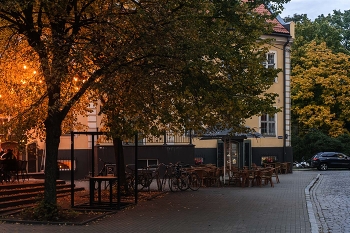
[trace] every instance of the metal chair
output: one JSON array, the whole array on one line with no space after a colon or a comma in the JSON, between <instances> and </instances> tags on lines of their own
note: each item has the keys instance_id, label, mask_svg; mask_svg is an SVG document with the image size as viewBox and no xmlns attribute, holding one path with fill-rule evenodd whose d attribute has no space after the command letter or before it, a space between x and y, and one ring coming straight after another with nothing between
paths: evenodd
<instances>
[{"instance_id":1,"label":"metal chair","mask_svg":"<svg viewBox=\"0 0 350 233\"><path fill-rule=\"evenodd\" d=\"M29 178L27 170L27 165L28 161L24 160L20 160L18 172L19 172L21 177L22 177L22 181L25 181L27 178L29 181Z\"/></svg>"}]
</instances>

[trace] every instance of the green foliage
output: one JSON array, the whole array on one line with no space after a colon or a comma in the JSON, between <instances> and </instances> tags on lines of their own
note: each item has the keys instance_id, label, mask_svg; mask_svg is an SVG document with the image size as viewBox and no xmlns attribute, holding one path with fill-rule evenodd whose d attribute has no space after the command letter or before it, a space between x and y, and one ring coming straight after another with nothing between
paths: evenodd
<instances>
[{"instance_id":1,"label":"green foliage","mask_svg":"<svg viewBox=\"0 0 350 233\"><path fill-rule=\"evenodd\" d=\"M350 155L350 148L349 144L350 136L349 134L344 134L339 136L335 138L327 135L318 130L311 130L303 136L294 135L292 136L293 152L293 161L302 161L303 157L306 160L310 159L314 155L319 152L329 151L333 151L340 152Z\"/></svg>"},{"instance_id":2,"label":"green foliage","mask_svg":"<svg viewBox=\"0 0 350 233\"><path fill-rule=\"evenodd\" d=\"M41 221L55 221L68 220L77 217L79 213L75 211L70 209L66 210L55 204L46 203L43 199L37 203L34 207L30 207L23 209L21 214L23 219L27 219Z\"/></svg>"},{"instance_id":3,"label":"green foliage","mask_svg":"<svg viewBox=\"0 0 350 233\"><path fill-rule=\"evenodd\" d=\"M350 109L348 105L349 99L348 91L350 87L349 58L350 51L349 47L350 29L349 31L350 19L350 11L348 10L343 12L335 11L327 16L322 15L313 21L309 20L306 15L295 15L287 20L293 20L297 22L295 31L296 37L292 47L292 88L291 92L292 100L292 125L299 130L298 134L302 135L310 129L316 128L331 136L336 137L350 131L349 123L350 115L349 116Z\"/></svg>"},{"instance_id":4,"label":"green foliage","mask_svg":"<svg viewBox=\"0 0 350 233\"><path fill-rule=\"evenodd\" d=\"M307 14L293 14L293 16L288 16L283 19L285 22L289 22L302 23L306 21L310 21L310 19L308 19Z\"/></svg>"},{"instance_id":5,"label":"green foliage","mask_svg":"<svg viewBox=\"0 0 350 233\"><path fill-rule=\"evenodd\" d=\"M316 40L309 43L298 48L292 52L293 59L292 82L291 80L292 117L294 126L297 125L301 131L299 133L315 128L320 130L329 135L335 137L345 133L349 132L349 128L350 110L348 103L350 99L349 91L350 87L350 56L343 53L335 53L323 43L317 44Z\"/></svg>"},{"instance_id":6,"label":"green foliage","mask_svg":"<svg viewBox=\"0 0 350 233\"><path fill-rule=\"evenodd\" d=\"M201 130L231 128L240 131L245 119L264 112L274 113L279 110L273 107L277 95L273 93L265 93L273 83L274 79L281 70L267 69L260 64L265 61L265 55L271 40L260 40L261 35L271 33L272 25L265 22L273 16L254 13L250 4L236 4L232 1L192 1L187 5L184 1L180 12L174 9L172 4L162 4L164 12L172 11L173 15L159 14L154 16L161 25L153 24L153 28L158 28L157 44L152 47L152 53L158 56L150 56L146 54L134 65L124 68L118 72L106 82L101 83L97 88L103 102L102 113L106 115L105 123L109 130L119 137L123 138L132 136L136 131L141 132L145 135L150 134L159 135L165 130L176 132L186 129ZM136 22L141 22L138 15L133 15L130 19ZM143 54L148 48L142 51L136 48L134 54ZM171 48L164 41L171 41ZM166 26L161 22L169 22Z\"/></svg>"},{"instance_id":7,"label":"green foliage","mask_svg":"<svg viewBox=\"0 0 350 233\"><path fill-rule=\"evenodd\" d=\"M295 40L293 44L293 50L297 49L313 41L319 44L324 42L332 51L336 53L340 52L348 54L350 53L350 48L349 44L350 38L350 32L349 28L350 22L350 10L346 10L343 12L334 9L333 14L329 14L328 16L321 15L313 21L308 18L306 14L300 14L302 15L295 14L291 17L286 17L284 20L287 22L293 21L296 23Z\"/></svg>"},{"instance_id":8,"label":"green foliage","mask_svg":"<svg viewBox=\"0 0 350 233\"><path fill-rule=\"evenodd\" d=\"M316 153L322 151L339 151L344 153L350 155L349 136L348 132L350 131L349 123L350 119L349 97L350 79L349 66L350 56L349 44L350 32L349 28L350 22L350 10L346 10L342 12L335 10L327 16L321 15L313 21L307 18L307 15L295 15L285 20L296 22L296 37L292 47L292 124L295 133L292 136L292 140L294 159L300 161L302 157L309 159Z\"/></svg>"}]
</instances>

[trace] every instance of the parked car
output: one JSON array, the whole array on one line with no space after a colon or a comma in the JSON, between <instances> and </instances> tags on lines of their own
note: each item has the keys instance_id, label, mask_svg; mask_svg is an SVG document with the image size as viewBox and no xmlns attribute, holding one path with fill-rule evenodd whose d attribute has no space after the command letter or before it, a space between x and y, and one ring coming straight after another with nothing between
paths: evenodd
<instances>
[{"instance_id":1,"label":"parked car","mask_svg":"<svg viewBox=\"0 0 350 233\"><path fill-rule=\"evenodd\" d=\"M311 166L318 169L319 170L326 170L329 168L349 168L350 170L350 158L349 156L339 152L319 152L311 158Z\"/></svg>"},{"instance_id":2,"label":"parked car","mask_svg":"<svg viewBox=\"0 0 350 233\"><path fill-rule=\"evenodd\" d=\"M66 164L61 162L57 162L59 170L70 170L70 167Z\"/></svg>"},{"instance_id":3,"label":"parked car","mask_svg":"<svg viewBox=\"0 0 350 233\"><path fill-rule=\"evenodd\" d=\"M309 168L310 166L311 165L307 162L306 161L300 162L295 161L293 164L296 168Z\"/></svg>"}]
</instances>

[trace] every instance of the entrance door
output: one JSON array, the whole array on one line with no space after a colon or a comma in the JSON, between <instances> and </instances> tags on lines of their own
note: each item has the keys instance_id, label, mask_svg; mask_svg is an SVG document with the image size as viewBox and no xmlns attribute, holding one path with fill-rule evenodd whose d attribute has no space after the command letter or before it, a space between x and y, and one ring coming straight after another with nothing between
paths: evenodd
<instances>
[{"instance_id":1,"label":"entrance door","mask_svg":"<svg viewBox=\"0 0 350 233\"><path fill-rule=\"evenodd\" d=\"M239 163L239 143L229 140L225 143L226 148L225 149L225 162L226 168L230 169L233 167L238 167Z\"/></svg>"},{"instance_id":2,"label":"entrance door","mask_svg":"<svg viewBox=\"0 0 350 233\"><path fill-rule=\"evenodd\" d=\"M251 168L252 158L252 157L251 140L244 140L243 143L243 166L249 166L247 167Z\"/></svg>"}]
</instances>

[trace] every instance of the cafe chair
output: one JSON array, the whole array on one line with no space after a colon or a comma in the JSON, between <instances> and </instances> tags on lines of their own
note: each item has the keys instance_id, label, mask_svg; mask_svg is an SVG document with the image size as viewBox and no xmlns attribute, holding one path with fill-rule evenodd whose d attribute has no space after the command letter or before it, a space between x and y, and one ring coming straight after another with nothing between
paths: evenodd
<instances>
[{"instance_id":1,"label":"cafe chair","mask_svg":"<svg viewBox=\"0 0 350 233\"><path fill-rule=\"evenodd\" d=\"M212 185L214 185L218 187L222 187L223 185L223 179L222 181L223 176L223 172L221 168L215 168L215 169L212 179Z\"/></svg>"},{"instance_id":2,"label":"cafe chair","mask_svg":"<svg viewBox=\"0 0 350 233\"><path fill-rule=\"evenodd\" d=\"M280 183L279 176L278 178L279 171L279 167L278 169L277 167L273 169L272 177L276 177L275 178L276 183Z\"/></svg>"},{"instance_id":3,"label":"cafe chair","mask_svg":"<svg viewBox=\"0 0 350 233\"><path fill-rule=\"evenodd\" d=\"M264 184L267 185L269 182L272 188L273 187L274 187L273 181L272 179L273 169L269 169L267 170L262 172L262 176L261 179L264 180Z\"/></svg>"},{"instance_id":4,"label":"cafe chair","mask_svg":"<svg viewBox=\"0 0 350 233\"><path fill-rule=\"evenodd\" d=\"M281 174L287 174L288 172L288 167L287 163L281 163L281 167L280 168Z\"/></svg>"},{"instance_id":5,"label":"cafe chair","mask_svg":"<svg viewBox=\"0 0 350 233\"><path fill-rule=\"evenodd\" d=\"M241 176L238 169L235 167L231 169L227 169L227 174L229 178L228 185L232 184L236 186L241 186Z\"/></svg>"}]
</instances>

